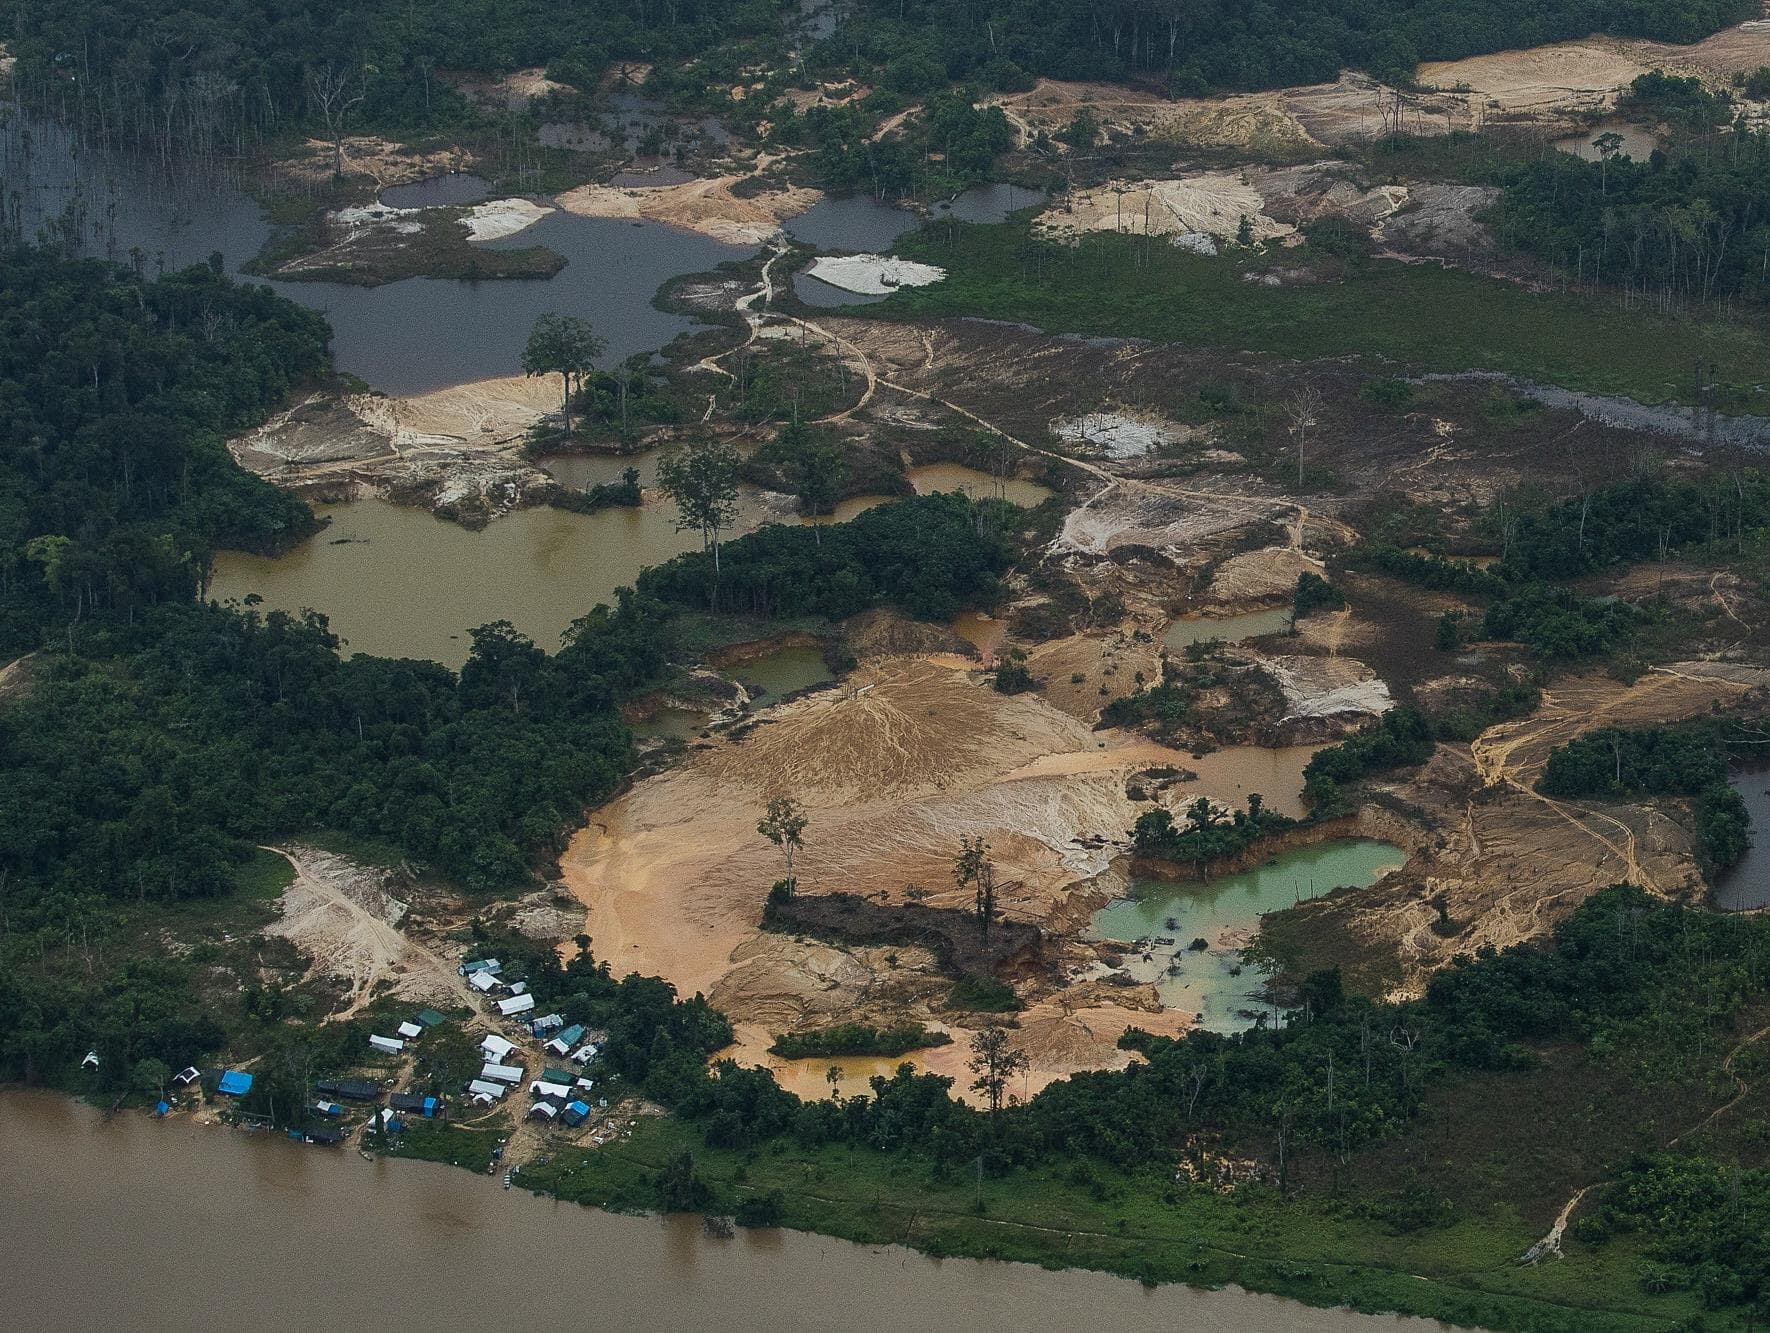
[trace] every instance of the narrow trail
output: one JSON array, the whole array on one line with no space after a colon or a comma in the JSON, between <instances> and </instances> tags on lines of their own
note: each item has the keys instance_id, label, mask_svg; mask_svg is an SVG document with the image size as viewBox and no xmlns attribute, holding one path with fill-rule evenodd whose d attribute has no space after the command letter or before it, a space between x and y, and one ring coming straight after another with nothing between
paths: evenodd
<instances>
[{"instance_id":1,"label":"narrow trail","mask_svg":"<svg viewBox=\"0 0 1770 1333\"><path fill-rule=\"evenodd\" d=\"M1654 893L1663 895L1663 889L1640 861L1637 835L1628 824L1598 810L1576 809L1536 791L1534 785L1524 780L1526 765L1513 762L1517 751L1528 744L1540 745L1567 730L1576 733L1590 729L1608 708L1589 715L1576 715L1563 708L1547 690L1543 690L1537 712L1517 722L1499 724L1471 741L1470 752L1484 787L1505 786L1553 811L1557 816L1599 844L1622 863L1627 879ZM1616 828L1623 835L1620 844L1589 825L1589 820L1601 821ZM1533 921L1543 904L1539 901L1533 908Z\"/></svg>"},{"instance_id":2,"label":"narrow trail","mask_svg":"<svg viewBox=\"0 0 1770 1333\"><path fill-rule=\"evenodd\" d=\"M299 858L284 848L262 845L259 849L281 857L293 868L296 878L290 889L298 886L320 899L328 910L342 914L349 923L347 935L369 947L368 964L350 975L351 993L347 1007L328 1016L326 1022L341 1021L355 1016L367 1005L380 983L393 975L398 964L412 956L433 970L438 978L448 978L459 999L478 1013L483 1013L477 996L459 975L455 966L318 876L310 874Z\"/></svg>"},{"instance_id":3,"label":"narrow trail","mask_svg":"<svg viewBox=\"0 0 1770 1333\"><path fill-rule=\"evenodd\" d=\"M1701 1131L1739 1104L1751 1092L1751 1083L1734 1073L1734 1062L1741 1052L1770 1035L1770 1026L1765 1026L1751 1033L1736 1044L1722 1061L1721 1069L1736 1081L1736 1094L1725 1103L1713 1110L1698 1123L1680 1132L1665 1143L1666 1150L1672 1148L1688 1137ZM1602 1188L1608 1181L1598 1181L1583 1186L1574 1192L1560 1210L1548 1232L1528 1249L1518 1262L1528 1267L1551 1255L1562 1257L1562 1241L1567 1226L1581 1202L1593 1191Z\"/></svg>"}]
</instances>

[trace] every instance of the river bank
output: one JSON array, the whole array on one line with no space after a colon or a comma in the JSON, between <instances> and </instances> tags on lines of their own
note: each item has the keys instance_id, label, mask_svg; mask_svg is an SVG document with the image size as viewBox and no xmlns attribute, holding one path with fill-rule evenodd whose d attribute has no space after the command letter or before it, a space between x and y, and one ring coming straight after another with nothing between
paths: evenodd
<instances>
[{"instance_id":1,"label":"river bank","mask_svg":"<svg viewBox=\"0 0 1770 1333\"><path fill-rule=\"evenodd\" d=\"M868 1328L946 1333L958 1309L972 1328L1004 1331L1101 1321L1128 1331L1218 1326L1246 1333L1359 1333L1432 1327L1421 1322L1324 1311L1239 1290L1149 1289L1095 1272L1048 1272L1025 1264L941 1261L895 1247L878 1248L772 1228L710 1239L697 1218L620 1216L500 1190L491 1179L428 1163L361 1160L357 1155L127 1113L111 1117L53 1094L0 1092L0 1207L11 1246L0 1289L39 1329L310 1329L315 1309L348 1311L352 1323L410 1323L415 1309L465 1312L486 1306L488 1274L509 1273L517 1256L543 1256L571 1272L569 1300L613 1327L824 1330L838 1311L865 1308Z\"/></svg>"}]
</instances>

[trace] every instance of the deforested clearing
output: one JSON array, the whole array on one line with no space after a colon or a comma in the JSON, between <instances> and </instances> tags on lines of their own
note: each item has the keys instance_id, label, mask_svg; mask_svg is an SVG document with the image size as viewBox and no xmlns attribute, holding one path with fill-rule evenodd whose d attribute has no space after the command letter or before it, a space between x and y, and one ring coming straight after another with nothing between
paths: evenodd
<instances>
[{"instance_id":1,"label":"deforested clearing","mask_svg":"<svg viewBox=\"0 0 1770 1333\"><path fill-rule=\"evenodd\" d=\"M727 175L669 185L620 187L605 185L584 185L559 196L556 202L562 209L580 216L645 220L696 231L729 244L758 245L778 235L781 221L801 214L823 198L819 190L796 186L741 197L732 190L745 177Z\"/></svg>"}]
</instances>

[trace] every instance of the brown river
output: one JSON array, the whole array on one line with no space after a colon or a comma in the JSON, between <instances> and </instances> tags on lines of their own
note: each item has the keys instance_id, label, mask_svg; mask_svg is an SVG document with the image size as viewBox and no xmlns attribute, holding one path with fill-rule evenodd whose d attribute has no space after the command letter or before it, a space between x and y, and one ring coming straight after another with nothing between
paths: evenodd
<instances>
[{"instance_id":1,"label":"brown river","mask_svg":"<svg viewBox=\"0 0 1770 1333\"><path fill-rule=\"evenodd\" d=\"M1109 1328L1116 1333L1185 1329L1270 1333L1355 1333L1444 1326L1312 1308L1235 1289L1144 1288L1128 1280L1014 1264L930 1259L897 1247L869 1247L784 1231L739 1232L732 1240L708 1239L695 1219L616 1216L502 1189L493 1179L430 1163L366 1161L357 1154L130 1113L104 1120L92 1108L49 1094L5 1093L0 1105L0 1234L6 1238L0 1298L37 1330L297 1330L427 1326L499 1329L562 1322L638 1330L899 1330Z\"/></svg>"}]
</instances>

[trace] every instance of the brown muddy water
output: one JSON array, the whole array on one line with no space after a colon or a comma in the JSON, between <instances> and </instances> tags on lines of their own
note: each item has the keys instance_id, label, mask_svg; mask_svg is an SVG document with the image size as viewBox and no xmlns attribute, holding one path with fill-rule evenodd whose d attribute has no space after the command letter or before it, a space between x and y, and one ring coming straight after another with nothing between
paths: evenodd
<instances>
[{"instance_id":1,"label":"brown muddy water","mask_svg":"<svg viewBox=\"0 0 1770 1333\"><path fill-rule=\"evenodd\" d=\"M616 507L585 515L543 507L516 510L476 533L423 511L372 498L315 508L316 515L333 520L324 530L279 559L238 552L218 552L209 596L222 601L259 594L267 608L297 613L309 607L326 615L350 652L431 659L456 669L467 659L472 628L504 618L550 652L573 621L633 582L642 569L699 547L698 533L677 531L675 507L660 496L637 508ZM998 482L983 471L937 463L909 472L917 489L968 489L981 496L1003 489L1015 503L1038 503L1050 491L1029 481ZM582 456L548 461L549 470L570 466L576 485L616 479L627 465L655 475L655 457ZM766 506L761 492L744 493L737 532L767 521L801 522L790 510ZM843 521L884 498L845 500L835 516ZM827 672L788 684L761 682L776 693L829 678ZM804 674L796 665L785 675Z\"/></svg>"},{"instance_id":2,"label":"brown muddy water","mask_svg":"<svg viewBox=\"0 0 1770 1333\"><path fill-rule=\"evenodd\" d=\"M309 607L325 614L350 652L431 659L456 669L467 659L472 628L504 618L550 652L558 648L563 630L599 602L611 602L616 588L631 584L641 569L700 546L698 533L676 531L674 509L665 502L579 514L543 507L517 510L476 533L425 511L370 499L315 509L333 523L288 554L275 559L235 552L218 553L209 596L224 601L258 593L270 607L293 612Z\"/></svg>"},{"instance_id":3,"label":"brown muddy water","mask_svg":"<svg viewBox=\"0 0 1770 1333\"><path fill-rule=\"evenodd\" d=\"M1288 631L1292 625L1292 611L1286 607L1221 618L1201 617L1188 617L1173 621L1162 640L1170 649L1181 650L1192 644L1218 639L1234 644L1252 638Z\"/></svg>"},{"instance_id":4,"label":"brown muddy water","mask_svg":"<svg viewBox=\"0 0 1770 1333\"><path fill-rule=\"evenodd\" d=\"M643 1330L723 1329L738 1333L861 1328L949 1333L953 1326L1018 1333L1043 1327L1107 1327L1122 1333L1188 1328L1260 1333L1367 1333L1444 1328L1434 1323L1321 1310L1238 1290L1145 1289L1129 1281L1086 1272L1050 1272L1028 1265L926 1258L901 1248L863 1246L774 1229L709 1240L696 1219L617 1216L504 1190L491 1178L423 1162L367 1162L355 1153L129 1113L105 1121L93 1109L55 1096L12 1092L0 1096L0 1207L8 1253L0 1269L0 1297L34 1330L309 1330L334 1324L373 1329L446 1320L493 1328L514 1327L548 1304L523 1285L537 1276L563 1309L585 1312L599 1326Z\"/></svg>"}]
</instances>

